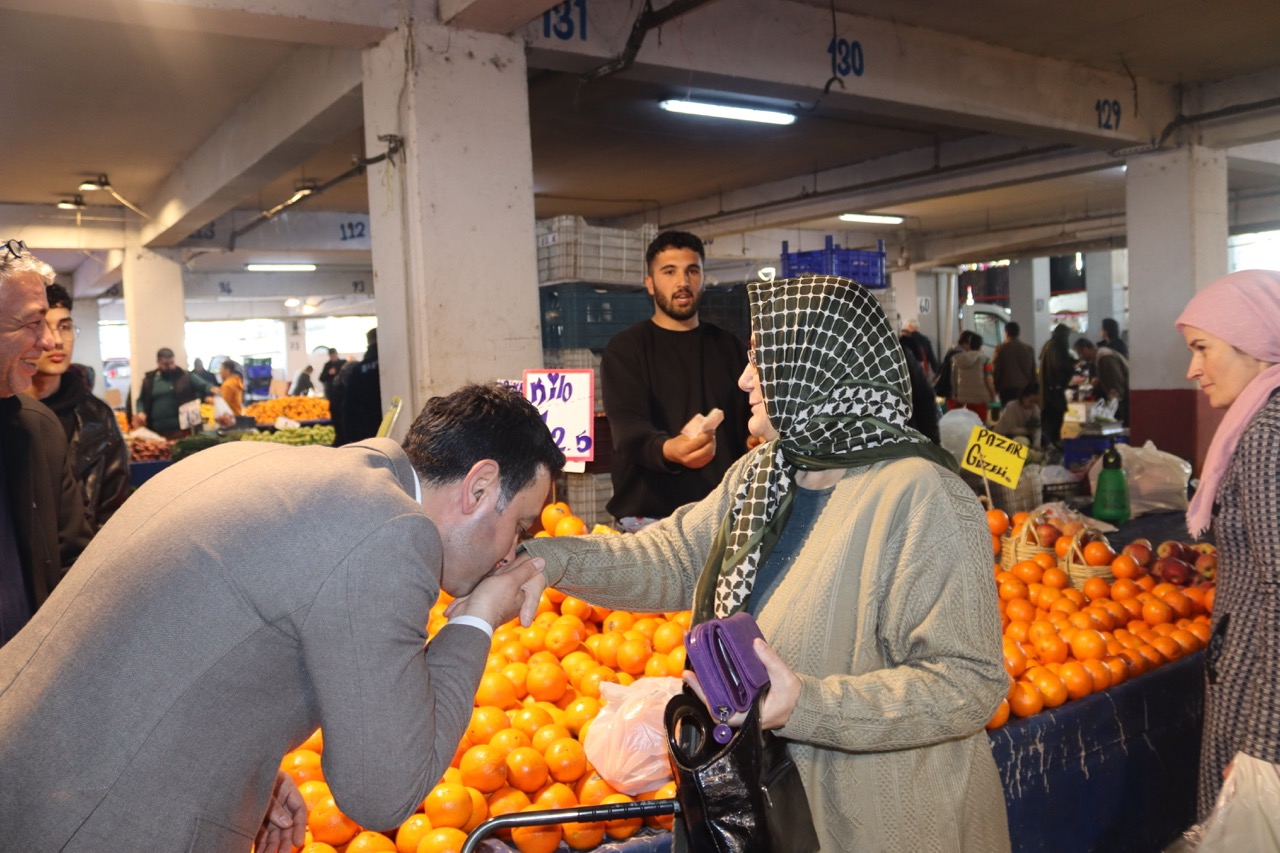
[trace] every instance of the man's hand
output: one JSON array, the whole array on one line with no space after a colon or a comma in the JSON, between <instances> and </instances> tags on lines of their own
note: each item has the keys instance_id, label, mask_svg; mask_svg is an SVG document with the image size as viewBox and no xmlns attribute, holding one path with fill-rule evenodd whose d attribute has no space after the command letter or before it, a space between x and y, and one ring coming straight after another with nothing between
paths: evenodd
<instances>
[{"instance_id":1,"label":"man's hand","mask_svg":"<svg viewBox=\"0 0 1280 853\"><path fill-rule=\"evenodd\" d=\"M307 807L292 777L279 770L267 812L254 843L254 853L290 853L304 844L308 813Z\"/></svg>"},{"instance_id":2,"label":"man's hand","mask_svg":"<svg viewBox=\"0 0 1280 853\"><path fill-rule=\"evenodd\" d=\"M519 614L523 625L528 626L535 616L541 593L546 584L542 571L545 564L544 559L521 555L508 564L497 567L484 577L468 595L457 598L449 604L445 611L446 618L461 615L477 616L496 628Z\"/></svg>"},{"instance_id":3,"label":"man's hand","mask_svg":"<svg viewBox=\"0 0 1280 853\"><path fill-rule=\"evenodd\" d=\"M692 469L698 469L712 462L716 452L715 434L703 432L692 438L677 434L663 443L663 455L667 461Z\"/></svg>"},{"instance_id":4,"label":"man's hand","mask_svg":"<svg viewBox=\"0 0 1280 853\"><path fill-rule=\"evenodd\" d=\"M147 417L145 413L141 412L136 412L133 417L133 425L135 429L137 428L146 427L147 423Z\"/></svg>"}]
</instances>

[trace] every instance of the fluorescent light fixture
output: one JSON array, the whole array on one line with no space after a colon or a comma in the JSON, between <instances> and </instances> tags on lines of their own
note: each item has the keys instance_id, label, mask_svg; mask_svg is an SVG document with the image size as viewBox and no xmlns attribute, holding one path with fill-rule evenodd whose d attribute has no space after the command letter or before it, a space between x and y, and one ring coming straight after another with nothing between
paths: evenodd
<instances>
[{"instance_id":1,"label":"fluorescent light fixture","mask_svg":"<svg viewBox=\"0 0 1280 853\"><path fill-rule=\"evenodd\" d=\"M246 265L246 270L253 272L310 272L315 271L317 265L306 263L251 263Z\"/></svg>"},{"instance_id":2,"label":"fluorescent light fixture","mask_svg":"<svg viewBox=\"0 0 1280 853\"><path fill-rule=\"evenodd\" d=\"M308 303L302 306L302 313L305 315L309 315L313 314L317 311L317 307Z\"/></svg>"},{"instance_id":3,"label":"fluorescent light fixture","mask_svg":"<svg viewBox=\"0 0 1280 853\"><path fill-rule=\"evenodd\" d=\"M842 221L856 223L892 225L900 224L904 222L904 218L899 216L866 214L851 213L841 214L838 218Z\"/></svg>"},{"instance_id":4,"label":"fluorescent light fixture","mask_svg":"<svg viewBox=\"0 0 1280 853\"><path fill-rule=\"evenodd\" d=\"M99 174L96 179L89 179L81 182L78 188L81 191L90 191L109 190L111 186L108 178L106 174Z\"/></svg>"},{"instance_id":5,"label":"fluorescent light fixture","mask_svg":"<svg viewBox=\"0 0 1280 853\"><path fill-rule=\"evenodd\" d=\"M795 116L787 113L717 104L688 100L662 100L659 105L665 110L683 114L756 122L779 125L789 125L795 122Z\"/></svg>"},{"instance_id":6,"label":"fluorescent light fixture","mask_svg":"<svg viewBox=\"0 0 1280 853\"><path fill-rule=\"evenodd\" d=\"M296 308L302 304L301 300L295 297L290 297L283 302L284 306L290 308Z\"/></svg>"}]
</instances>

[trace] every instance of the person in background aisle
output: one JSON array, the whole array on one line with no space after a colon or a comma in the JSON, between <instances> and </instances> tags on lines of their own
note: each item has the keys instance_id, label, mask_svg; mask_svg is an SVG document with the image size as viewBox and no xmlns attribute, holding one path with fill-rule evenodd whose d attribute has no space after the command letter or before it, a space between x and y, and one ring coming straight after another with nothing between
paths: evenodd
<instances>
[{"instance_id":1,"label":"person in background aisle","mask_svg":"<svg viewBox=\"0 0 1280 853\"><path fill-rule=\"evenodd\" d=\"M1066 392L1071 383L1076 361L1069 344L1070 328L1063 324L1058 324L1052 331L1050 340L1045 343L1040 354L1040 377L1042 388L1043 409L1042 422L1042 440L1045 447L1060 446L1062 425L1067 409Z\"/></svg>"},{"instance_id":2,"label":"person in background aisle","mask_svg":"<svg viewBox=\"0 0 1280 853\"><path fill-rule=\"evenodd\" d=\"M73 474L62 427L54 413L25 392L31 385L40 356L54 347L54 338L45 319L47 311L46 285L55 278L52 268L32 255L21 241L10 240L0 244L0 482L0 626L0 646L7 644L49 597L92 536L85 515L82 492ZM10 772L0 762L0 777ZM5 796L0 782L0 800Z\"/></svg>"},{"instance_id":3,"label":"person in background aisle","mask_svg":"<svg viewBox=\"0 0 1280 853\"><path fill-rule=\"evenodd\" d=\"M918 358L927 375L932 379L939 373L941 367L931 340L919 330L918 320L912 316L904 322L902 336L910 339L914 344Z\"/></svg>"},{"instance_id":4,"label":"person in background aisle","mask_svg":"<svg viewBox=\"0 0 1280 853\"><path fill-rule=\"evenodd\" d=\"M196 358L193 362L191 373L203 380L210 386L217 386L219 383L219 378L205 368L202 359Z\"/></svg>"},{"instance_id":5,"label":"person in background aisle","mask_svg":"<svg viewBox=\"0 0 1280 853\"><path fill-rule=\"evenodd\" d=\"M332 387L337 379L341 370L347 362L339 357L338 351L333 348L328 348L328 360L321 366L318 379L323 389L325 398L333 398Z\"/></svg>"},{"instance_id":6,"label":"person in background aisle","mask_svg":"<svg viewBox=\"0 0 1280 853\"><path fill-rule=\"evenodd\" d=\"M181 438L189 433L180 428L179 409L183 404L210 396L213 389L208 383L176 365L174 351L166 347L157 351L157 368L146 373L140 387L134 419L136 427L145 427L168 438Z\"/></svg>"},{"instance_id":7,"label":"person in background aisle","mask_svg":"<svg viewBox=\"0 0 1280 853\"><path fill-rule=\"evenodd\" d=\"M345 365L340 379L342 387L341 396L342 418L344 435L342 443L356 442L376 435L383 417L377 342L377 328L372 328L367 333L368 348L362 360Z\"/></svg>"},{"instance_id":8,"label":"person in background aisle","mask_svg":"<svg viewBox=\"0 0 1280 853\"><path fill-rule=\"evenodd\" d=\"M547 582L594 604L636 611L668 611L693 606L695 623L745 610L755 616L767 642L755 644L773 684L763 703L762 725L784 738L801 773L823 852L999 853L1010 849L1004 794L985 727L1007 692L988 531L982 506L958 475L954 457L907 426L911 395L901 348L879 304L866 289L847 279L808 275L771 284L748 282L754 357L739 380L751 403L751 432L767 442L738 461L708 497L633 535L535 538L523 545L530 555L545 558Z\"/></svg>"},{"instance_id":9,"label":"person in background aisle","mask_svg":"<svg viewBox=\"0 0 1280 853\"><path fill-rule=\"evenodd\" d=\"M963 331L960 336L961 351L952 357L952 408L966 408L976 413L986 424L989 404L996 399L990 360L982 350L983 338L975 331Z\"/></svg>"},{"instance_id":10,"label":"person in background aisle","mask_svg":"<svg viewBox=\"0 0 1280 853\"><path fill-rule=\"evenodd\" d=\"M746 348L736 336L712 324L700 321L699 308L703 291L704 246L698 237L687 232L669 231L659 234L647 248L645 285L654 303L654 315L613 336L604 350L601 367L602 394L613 442L611 473L613 495L606 507L624 529L633 530L672 513L677 507L702 498L718 483L726 470L746 449L747 408L735 381L746 363ZM723 412L723 421L711 432L701 431L691 437L681 433L691 419L717 408Z\"/></svg>"},{"instance_id":11,"label":"person in background aisle","mask_svg":"<svg viewBox=\"0 0 1280 853\"><path fill-rule=\"evenodd\" d=\"M1003 437L1026 438L1030 447L1039 447L1041 431L1040 390L1038 383L1032 382L1023 388L1017 399L1003 406L1000 418L992 430Z\"/></svg>"},{"instance_id":12,"label":"person in background aisle","mask_svg":"<svg viewBox=\"0 0 1280 853\"><path fill-rule=\"evenodd\" d=\"M1036 381L1036 358L1034 349L1020 339L1020 325L1016 322L1011 322L1006 325L1004 341L995 348L992 362L993 382L1001 403L1003 407L1018 399L1023 390L1030 384Z\"/></svg>"},{"instance_id":13,"label":"person in background aisle","mask_svg":"<svg viewBox=\"0 0 1280 853\"><path fill-rule=\"evenodd\" d=\"M315 368L311 365L306 365L296 376L292 387L289 393L294 396L301 396L309 394L313 391L314 387L312 380L312 375Z\"/></svg>"},{"instance_id":14,"label":"person in background aisle","mask_svg":"<svg viewBox=\"0 0 1280 853\"><path fill-rule=\"evenodd\" d=\"M233 360L228 358L223 360L219 367L220 376L219 393L230 408L233 414L238 416L243 414L244 382L237 365Z\"/></svg>"},{"instance_id":15,"label":"person in background aisle","mask_svg":"<svg viewBox=\"0 0 1280 853\"><path fill-rule=\"evenodd\" d=\"M1115 418L1123 424L1128 425L1129 369L1127 359L1119 353L1107 347L1098 347L1091 340L1081 337L1075 342L1074 348L1080 359L1093 365L1095 378L1093 385L1095 396L1100 400L1119 400Z\"/></svg>"},{"instance_id":16,"label":"person in background aisle","mask_svg":"<svg viewBox=\"0 0 1280 853\"><path fill-rule=\"evenodd\" d=\"M908 424L936 444L940 444L939 419L938 407L934 389L920 363L916 358L914 349L905 338L900 337L899 341L907 366L910 382L912 409Z\"/></svg>"},{"instance_id":17,"label":"person in background aisle","mask_svg":"<svg viewBox=\"0 0 1280 853\"><path fill-rule=\"evenodd\" d=\"M54 346L40 357L29 393L56 414L64 430L73 474L82 487L88 523L93 532L98 530L123 503L130 492L129 453L113 409L92 393L92 383L82 366L73 363L77 331L72 314L73 299L65 288L55 283L45 287L49 306L46 322L53 336Z\"/></svg>"},{"instance_id":18,"label":"person in background aisle","mask_svg":"<svg viewBox=\"0 0 1280 853\"><path fill-rule=\"evenodd\" d=\"M1129 355L1127 344L1122 335L1117 321L1113 318L1106 318L1102 320L1099 340L1100 344L1115 351L1127 359Z\"/></svg>"},{"instance_id":19,"label":"person in background aisle","mask_svg":"<svg viewBox=\"0 0 1280 853\"><path fill-rule=\"evenodd\" d=\"M530 624L543 586L538 563L513 565L516 544L537 518L564 460L535 408L515 392L495 386L468 386L427 403L402 444L381 438L338 449L235 441L200 452L151 478L104 527L50 601L0 654L0 821L4 850L169 851L245 853L255 841L258 853L292 850L303 843L307 811L295 785L279 768L280 757L323 726L325 777L344 813L370 829L392 829L412 814L448 766L468 724L495 627L517 615ZM453 596L446 625L428 642L426 624L442 589ZM269 529L271 536L245 536L251 529ZM217 495L217 512L208 512L209 495Z\"/></svg>"},{"instance_id":20,"label":"person in background aisle","mask_svg":"<svg viewBox=\"0 0 1280 853\"><path fill-rule=\"evenodd\" d=\"M1198 382L1212 408L1227 410L1210 443L1198 487L1187 512L1187 529L1197 538L1211 527L1219 556L1210 640L1205 652L1206 692L1198 799L1201 820L1211 811L1225 771L1237 752L1280 766L1280 580L1280 271L1246 270L1223 277L1196 293L1175 323L1192 353L1186 378Z\"/></svg>"}]
</instances>

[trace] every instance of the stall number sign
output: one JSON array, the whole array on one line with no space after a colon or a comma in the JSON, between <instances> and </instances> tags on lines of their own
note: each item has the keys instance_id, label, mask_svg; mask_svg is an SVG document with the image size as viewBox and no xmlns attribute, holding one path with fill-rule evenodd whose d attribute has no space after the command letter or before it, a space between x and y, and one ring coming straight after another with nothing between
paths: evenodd
<instances>
[{"instance_id":1,"label":"stall number sign","mask_svg":"<svg viewBox=\"0 0 1280 853\"><path fill-rule=\"evenodd\" d=\"M585 463L594 460L594 372L590 369L551 370L540 369L523 371L523 394L537 408L552 434L554 440L569 462Z\"/></svg>"},{"instance_id":2,"label":"stall number sign","mask_svg":"<svg viewBox=\"0 0 1280 853\"><path fill-rule=\"evenodd\" d=\"M973 431L961 461L961 468L981 475L992 481L1012 489L1016 487L1028 453L1028 447L1012 439L1001 436L977 425Z\"/></svg>"}]
</instances>

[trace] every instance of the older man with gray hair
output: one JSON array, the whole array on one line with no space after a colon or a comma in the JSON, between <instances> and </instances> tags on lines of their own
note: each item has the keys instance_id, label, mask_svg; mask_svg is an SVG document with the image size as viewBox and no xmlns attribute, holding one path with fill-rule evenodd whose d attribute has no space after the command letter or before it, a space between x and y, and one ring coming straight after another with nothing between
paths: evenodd
<instances>
[{"instance_id":1,"label":"older man with gray hair","mask_svg":"<svg viewBox=\"0 0 1280 853\"><path fill-rule=\"evenodd\" d=\"M91 537L81 493L70 467L66 439L60 422L51 411L24 392L31 386L39 357L55 345L44 318L48 310L45 286L54 279L53 269L30 253L22 241L10 240L0 243L0 478L5 484L0 490L0 646L16 635L47 598Z\"/></svg>"}]
</instances>

